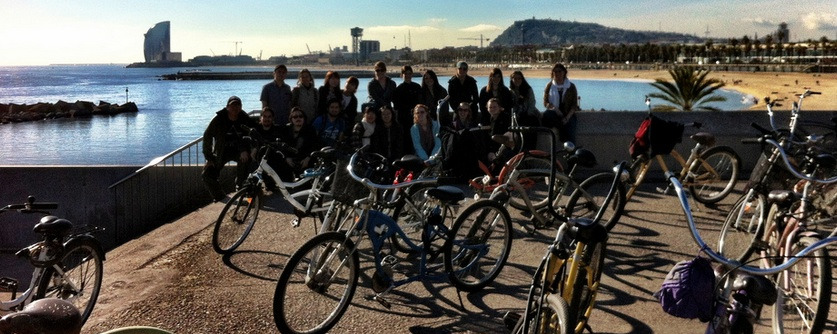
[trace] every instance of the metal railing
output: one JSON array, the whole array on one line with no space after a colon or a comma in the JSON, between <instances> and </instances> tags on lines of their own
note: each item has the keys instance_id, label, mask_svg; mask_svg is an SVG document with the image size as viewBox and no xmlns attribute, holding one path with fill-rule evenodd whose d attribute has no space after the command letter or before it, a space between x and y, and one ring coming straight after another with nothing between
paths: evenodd
<instances>
[{"instance_id":1,"label":"metal railing","mask_svg":"<svg viewBox=\"0 0 837 334\"><path fill-rule=\"evenodd\" d=\"M154 159L146 165L108 187L113 193L116 224L114 233L117 243L122 243L209 203L211 198L205 188L201 176L204 160L202 152L204 138L200 137L167 154ZM225 168L222 172L221 182L226 188L232 186L234 176L230 168Z\"/></svg>"}]
</instances>

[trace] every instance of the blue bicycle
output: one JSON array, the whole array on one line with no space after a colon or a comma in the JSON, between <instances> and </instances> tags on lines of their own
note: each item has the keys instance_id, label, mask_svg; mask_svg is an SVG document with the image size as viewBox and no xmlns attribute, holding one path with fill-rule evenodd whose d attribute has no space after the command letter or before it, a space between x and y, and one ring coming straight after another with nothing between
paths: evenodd
<instances>
[{"instance_id":1,"label":"blue bicycle","mask_svg":"<svg viewBox=\"0 0 837 334\"><path fill-rule=\"evenodd\" d=\"M368 297L388 308L390 303L386 301L386 294L394 288L416 281L437 281L450 280L457 289L470 292L479 290L491 283L498 275L508 258L512 237L511 218L502 205L489 201L481 201L464 209L450 226L445 223L464 199L464 194L459 188L444 186L427 189L425 196L433 204L422 227L421 242L413 242L392 218L375 209L381 207L383 191L432 182L436 179L420 179L394 184L378 184L357 175L364 173L355 169L365 153L361 150L353 155L347 168L352 178L360 185L368 189L368 195L354 202L354 212L345 218L346 223L339 223L343 232L328 232L317 235L305 243L290 257L279 278L274 295L273 306L274 322L281 333L325 333L335 326L347 309L357 287L360 269L358 246L366 235L371 241L375 264L372 285L374 293ZM418 264L413 266L401 263L390 251L393 236L415 251ZM402 270L414 266L417 270Z\"/></svg>"}]
</instances>

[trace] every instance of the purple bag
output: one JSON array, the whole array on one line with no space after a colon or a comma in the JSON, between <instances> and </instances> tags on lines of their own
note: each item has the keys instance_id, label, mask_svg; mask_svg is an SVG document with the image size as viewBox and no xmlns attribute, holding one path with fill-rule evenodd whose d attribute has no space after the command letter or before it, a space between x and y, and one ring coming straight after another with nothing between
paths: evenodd
<instances>
[{"instance_id":1,"label":"purple bag","mask_svg":"<svg viewBox=\"0 0 837 334\"><path fill-rule=\"evenodd\" d=\"M699 256L692 260L678 262L667 275L660 290L653 295L659 300L664 311L677 317L689 319L697 318L704 323L711 320L714 308L715 294L715 287L716 281L714 271L709 260Z\"/></svg>"}]
</instances>

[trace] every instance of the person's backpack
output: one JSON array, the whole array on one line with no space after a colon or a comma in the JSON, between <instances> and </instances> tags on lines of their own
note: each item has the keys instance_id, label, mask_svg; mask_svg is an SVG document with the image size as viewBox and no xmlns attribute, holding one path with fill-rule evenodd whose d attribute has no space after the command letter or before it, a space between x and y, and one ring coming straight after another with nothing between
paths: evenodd
<instances>
[{"instance_id":1,"label":"person's backpack","mask_svg":"<svg viewBox=\"0 0 837 334\"><path fill-rule=\"evenodd\" d=\"M660 290L654 294L665 312L680 318L693 319L697 318L704 323L711 320L714 311L715 291L714 292L716 281L714 271L709 260L699 256L692 260L678 262L667 275Z\"/></svg>"}]
</instances>

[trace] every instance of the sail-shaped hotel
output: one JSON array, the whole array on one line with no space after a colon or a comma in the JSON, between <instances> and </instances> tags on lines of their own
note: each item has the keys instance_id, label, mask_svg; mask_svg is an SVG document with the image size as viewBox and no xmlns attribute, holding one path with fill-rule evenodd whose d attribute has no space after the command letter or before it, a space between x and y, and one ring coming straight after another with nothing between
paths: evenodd
<instances>
[{"instance_id":1,"label":"sail-shaped hotel","mask_svg":"<svg viewBox=\"0 0 837 334\"><path fill-rule=\"evenodd\" d=\"M158 23L148 30L149 31L145 34L144 47L144 55L146 63L177 62L182 61L182 56L180 52L171 52L170 43L170 21L164 21Z\"/></svg>"}]
</instances>

